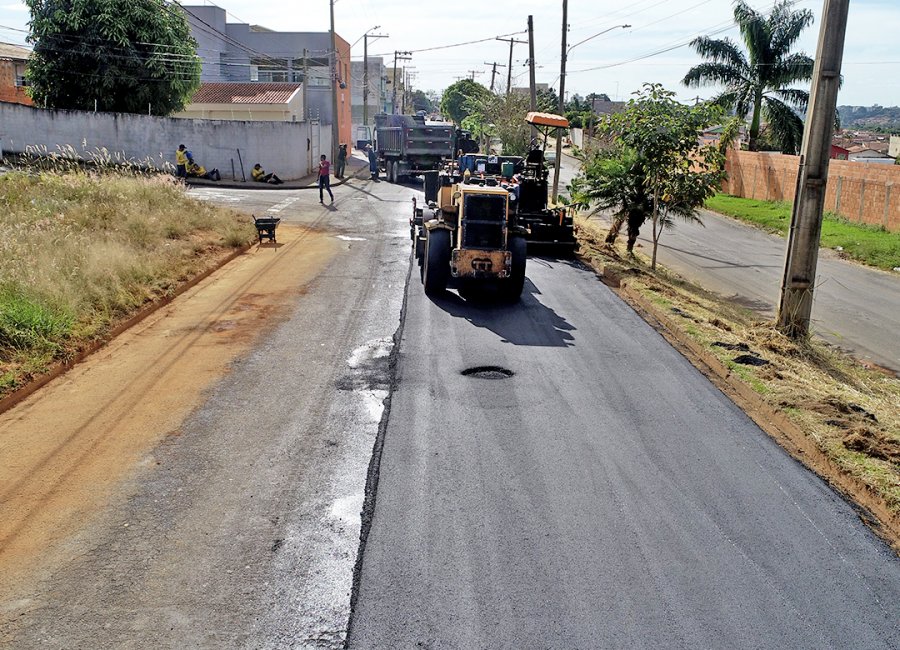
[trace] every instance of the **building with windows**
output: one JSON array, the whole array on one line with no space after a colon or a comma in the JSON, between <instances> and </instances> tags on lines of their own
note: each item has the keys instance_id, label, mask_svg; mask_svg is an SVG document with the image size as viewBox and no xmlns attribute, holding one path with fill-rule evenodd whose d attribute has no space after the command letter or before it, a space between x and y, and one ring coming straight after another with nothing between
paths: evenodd
<instances>
[{"instance_id":1,"label":"building with windows","mask_svg":"<svg viewBox=\"0 0 900 650\"><path fill-rule=\"evenodd\" d=\"M0 101L31 105L32 101L26 92L27 82L25 75L27 61L31 53L30 49L10 44L0 43Z\"/></svg>"},{"instance_id":2,"label":"building with windows","mask_svg":"<svg viewBox=\"0 0 900 650\"><path fill-rule=\"evenodd\" d=\"M368 57L368 95L367 99L368 111L368 125L374 124L373 118L376 113L390 112L390 97L388 93L388 87L387 71L382 57ZM363 60L352 61L351 76L353 83L351 96L352 108L352 120L354 124L363 124L364 104L364 92L366 75Z\"/></svg>"},{"instance_id":3,"label":"building with windows","mask_svg":"<svg viewBox=\"0 0 900 650\"><path fill-rule=\"evenodd\" d=\"M202 63L201 82L303 83L303 120L317 120L322 124L331 125L337 119L340 141L349 142L351 131L351 75L350 46L342 37L335 36L336 56L332 56L330 32L279 32L261 26L227 22L226 11L218 6L183 6L194 38L198 42L197 53ZM333 115L333 97L337 97L337 117Z\"/></svg>"}]
</instances>

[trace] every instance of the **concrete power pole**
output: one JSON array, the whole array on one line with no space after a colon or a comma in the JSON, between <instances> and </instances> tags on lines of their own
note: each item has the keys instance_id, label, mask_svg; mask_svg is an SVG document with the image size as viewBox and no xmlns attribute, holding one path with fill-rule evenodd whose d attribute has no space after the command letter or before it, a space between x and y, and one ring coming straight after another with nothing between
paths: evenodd
<instances>
[{"instance_id":1,"label":"concrete power pole","mask_svg":"<svg viewBox=\"0 0 900 650\"><path fill-rule=\"evenodd\" d=\"M491 65L492 67L491 80L490 89L492 93L494 91L495 81L496 76L498 67L507 67L496 62L490 63L492 62L485 62L485 65Z\"/></svg>"},{"instance_id":2,"label":"concrete power pole","mask_svg":"<svg viewBox=\"0 0 900 650\"><path fill-rule=\"evenodd\" d=\"M332 161L336 160L340 136L338 108L339 76L339 61L336 46L336 40L334 16L334 0L330 0L330 22L331 28L330 32L332 61L332 133L331 154L330 158Z\"/></svg>"},{"instance_id":3,"label":"concrete power pole","mask_svg":"<svg viewBox=\"0 0 900 650\"><path fill-rule=\"evenodd\" d=\"M497 37L497 41L508 42L510 46L508 66L506 95L510 94L511 90L513 59L513 50L514 44L529 44L529 41L521 41L510 38L508 39Z\"/></svg>"},{"instance_id":4,"label":"concrete power pole","mask_svg":"<svg viewBox=\"0 0 900 650\"><path fill-rule=\"evenodd\" d=\"M567 0L563 0L562 11L561 63L560 82L558 110L560 115L565 115L565 83L567 48ZM554 172L551 198L554 203L557 202L561 159L562 157L562 130L557 128L556 141L556 157L554 167Z\"/></svg>"},{"instance_id":5,"label":"concrete power pole","mask_svg":"<svg viewBox=\"0 0 900 650\"><path fill-rule=\"evenodd\" d=\"M368 67L367 44L368 38L376 39L381 38L387 38L388 35L370 34L366 32L363 37L364 43L364 76L363 99L363 126L368 126L368 102L369 88ZM377 29L380 27L376 27L372 29Z\"/></svg>"},{"instance_id":6,"label":"concrete power pole","mask_svg":"<svg viewBox=\"0 0 900 650\"><path fill-rule=\"evenodd\" d=\"M534 38L533 31L533 15L528 15L528 33L529 55L529 74L530 96L530 108L532 112L537 110L536 94L535 71ZM535 131L534 127L532 127L533 136Z\"/></svg>"},{"instance_id":7,"label":"concrete power pole","mask_svg":"<svg viewBox=\"0 0 900 650\"><path fill-rule=\"evenodd\" d=\"M793 207L778 316L778 327L791 338L801 338L808 335L812 304L830 153L849 5L849 0L825 0L814 67L813 80L801 152L796 195Z\"/></svg>"},{"instance_id":8,"label":"concrete power pole","mask_svg":"<svg viewBox=\"0 0 900 650\"><path fill-rule=\"evenodd\" d=\"M392 100L391 113L396 115L397 85L397 60L410 60L412 52L408 51L395 51L394 54L393 77L392 82Z\"/></svg>"}]
</instances>

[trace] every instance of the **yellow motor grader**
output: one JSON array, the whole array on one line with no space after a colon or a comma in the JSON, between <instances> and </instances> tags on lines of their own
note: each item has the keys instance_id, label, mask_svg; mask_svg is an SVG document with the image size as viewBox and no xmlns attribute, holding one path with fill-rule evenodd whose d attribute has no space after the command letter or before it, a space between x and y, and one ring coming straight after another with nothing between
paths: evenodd
<instances>
[{"instance_id":1,"label":"yellow motor grader","mask_svg":"<svg viewBox=\"0 0 900 650\"><path fill-rule=\"evenodd\" d=\"M426 295L439 295L451 284L461 289L493 284L502 300L517 301L523 291L526 263L526 230L518 225L510 208L510 192L492 179L460 178L447 172L426 174L425 187L427 207L418 208L414 199L411 233Z\"/></svg>"}]
</instances>

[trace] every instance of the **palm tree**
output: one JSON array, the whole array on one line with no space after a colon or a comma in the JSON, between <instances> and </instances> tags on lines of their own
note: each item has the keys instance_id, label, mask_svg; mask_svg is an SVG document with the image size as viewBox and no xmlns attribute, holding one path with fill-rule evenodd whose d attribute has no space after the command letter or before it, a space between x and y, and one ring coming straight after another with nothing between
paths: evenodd
<instances>
[{"instance_id":1,"label":"palm tree","mask_svg":"<svg viewBox=\"0 0 900 650\"><path fill-rule=\"evenodd\" d=\"M813 60L804 53L791 53L791 48L805 28L814 22L811 10L792 11L793 0L780 0L767 17L748 6L744 0L735 0L734 17L747 50L746 56L731 39L713 39L703 36L695 39L690 43L706 62L692 68L681 82L690 87L722 84L726 89L713 100L743 118L750 114L749 148L756 151L762 117L767 122L771 139L786 153L797 153L802 140L803 122L795 110L805 113L809 97L809 91L786 87L793 83L812 80Z\"/></svg>"}]
</instances>

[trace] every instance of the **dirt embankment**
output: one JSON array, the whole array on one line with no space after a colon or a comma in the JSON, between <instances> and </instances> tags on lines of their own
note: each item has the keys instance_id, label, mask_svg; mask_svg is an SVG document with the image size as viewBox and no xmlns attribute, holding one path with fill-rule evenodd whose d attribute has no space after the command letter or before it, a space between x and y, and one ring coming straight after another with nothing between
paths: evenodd
<instances>
[{"instance_id":1,"label":"dirt embankment","mask_svg":"<svg viewBox=\"0 0 900 650\"><path fill-rule=\"evenodd\" d=\"M111 499L124 497L116 492L121 479L143 465L155 463L151 451L166 436L177 435L181 422L202 401L204 392L228 371L230 365L276 322L282 312L292 306L337 249L336 242L320 232L283 224L278 230L278 245L257 246L120 336L92 356L0 416L0 522L0 602L26 579L31 583L47 571L84 550L64 542L94 518Z\"/></svg>"}]
</instances>

